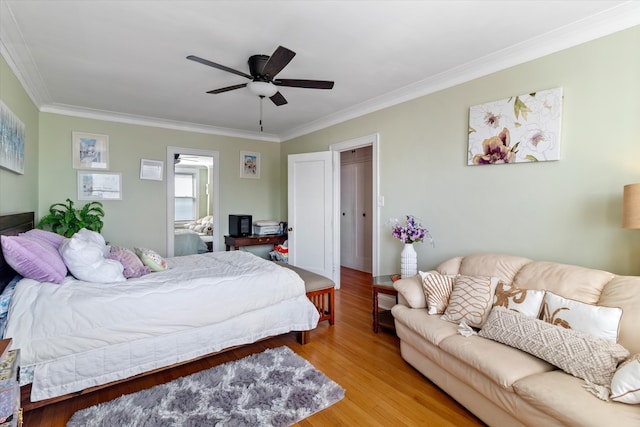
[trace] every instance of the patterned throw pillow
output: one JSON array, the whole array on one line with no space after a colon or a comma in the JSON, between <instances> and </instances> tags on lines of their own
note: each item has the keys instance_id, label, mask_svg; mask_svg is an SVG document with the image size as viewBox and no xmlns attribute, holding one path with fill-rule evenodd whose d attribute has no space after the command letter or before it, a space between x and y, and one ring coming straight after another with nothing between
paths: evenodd
<instances>
[{"instance_id":1,"label":"patterned throw pillow","mask_svg":"<svg viewBox=\"0 0 640 427\"><path fill-rule=\"evenodd\" d=\"M446 310L453 287L454 277L431 272L426 273L422 272L419 272L422 279L422 285L429 315L430 314L443 314Z\"/></svg>"},{"instance_id":2,"label":"patterned throw pillow","mask_svg":"<svg viewBox=\"0 0 640 427\"><path fill-rule=\"evenodd\" d=\"M640 404L640 354L634 354L628 358L619 366L612 379L611 386L611 400L629 404Z\"/></svg>"},{"instance_id":3,"label":"patterned throw pillow","mask_svg":"<svg viewBox=\"0 0 640 427\"><path fill-rule=\"evenodd\" d=\"M545 290L530 290L518 288L514 285L505 283L501 281L496 287L493 307L500 306L532 318L538 318L543 302L545 294Z\"/></svg>"},{"instance_id":4,"label":"patterned throw pillow","mask_svg":"<svg viewBox=\"0 0 640 427\"><path fill-rule=\"evenodd\" d=\"M547 322L556 325L586 333L590 335L607 339L613 342L617 342L618 329L623 309L592 305L573 300L567 299L547 291L545 295L542 311L542 319Z\"/></svg>"},{"instance_id":5,"label":"patterned throw pillow","mask_svg":"<svg viewBox=\"0 0 640 427\"><path fill-rule=\"evenodd\" d=\"M607 387L611 384L612 378L619 362L629 356L628 350L618 344L577 331L556 326L541 320L530 318L501 307L496 307L492 311L483 328L478 335L527 352L556 366L568 373L596 384Z\"/></svg>"},{"instance_id":6,"label":"patterned throw pillow","mask_svg":"<svg viewBox=\"0 0 640 427\"><path fill-rule=\"evenodd\" d=\"M127 248L116 246L111 246L109 259L117 260L124 266L123 272L124 278L133 278L142 276L151 273L151 267L144 265L138 256L132 251Z\"/></svg>"},{"instance_id":7,"label":"patterned throw pillow","mask_svg":"<svg viewBox=\"0 0 640 427\"><path fill-rule=\"evenodd\" d=\"M468 326L481 328L489 315L492 306L494 294L499 279L490 277L457 275L455 278L449 301L442 319L455 323L465 322Z\"/></svg>"},{"instance_id":8,"label":"patterned throw pillow","mask_svg":"<svg viewBox=\"0 0 640 427\"><path fill-rule=\"evenodd\" d=\"M161 257L158 253L150 249L144 248L134 248L135 253L140 259L144 265L148 266L151 270L155 272L161 271L167 269L167 264L165 259Z\"/></svg>"}]
</instances>

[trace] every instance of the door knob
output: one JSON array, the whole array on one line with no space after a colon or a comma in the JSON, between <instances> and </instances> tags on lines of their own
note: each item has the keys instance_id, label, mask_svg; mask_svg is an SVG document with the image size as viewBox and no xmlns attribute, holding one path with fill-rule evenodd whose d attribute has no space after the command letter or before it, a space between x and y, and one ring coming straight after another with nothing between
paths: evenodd
<instances>
[{"instance_id":1,"label":"door knob","mask_svg":"<svg viewBox=\"0 0 640 427\"><path fill-rule=\"evenodd\" d=\"M293 229L294 228L290 227L288 228L287 229L288 233L289 232L293 231Z\"/></svg>"}]
</instances>

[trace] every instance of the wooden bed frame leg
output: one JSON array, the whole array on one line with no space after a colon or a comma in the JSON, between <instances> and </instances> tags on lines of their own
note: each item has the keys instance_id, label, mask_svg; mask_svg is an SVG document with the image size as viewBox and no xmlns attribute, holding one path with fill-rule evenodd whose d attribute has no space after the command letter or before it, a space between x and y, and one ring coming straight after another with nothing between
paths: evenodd
<instances>
[{"instance_id":1,"label":"wooden bed frame leg","mask_svg":"<svg viewBox=\"0 0 640 427\"><path fill-rule=\"evenodd\" d=\"M299 333L298 331L297 341L302 345L303 345L310 341L309 340L310 331L300 331Z\"/></svg>"}]
</instances>

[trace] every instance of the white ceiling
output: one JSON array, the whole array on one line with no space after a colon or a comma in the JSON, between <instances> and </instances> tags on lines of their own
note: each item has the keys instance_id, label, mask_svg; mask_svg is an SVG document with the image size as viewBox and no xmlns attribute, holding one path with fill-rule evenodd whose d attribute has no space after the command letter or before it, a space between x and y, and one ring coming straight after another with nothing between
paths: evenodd
<instances>
[{"instance_id":1,"label":"white ceiling","mask_svg":"<svg viewBox=\"0 0 640 427\"><path fill-rule=\"evenodd\" d=\"M640 1L504 1L314 1L265 1L111 0L0 0L0 51L41 111L276 141L282 141L487 74L636 25L640 25ZM278 78L335 80L334 90L280 88L289 103L278 107L264 99L264 133L258 127L260 99L245 88L216 95L204 93L209 90L246 82L245 78L184 59L188 55L195 55L248 73L247 58L254 54L271 54L279 44L298 53Z\"/></svg>"}]
</instances>

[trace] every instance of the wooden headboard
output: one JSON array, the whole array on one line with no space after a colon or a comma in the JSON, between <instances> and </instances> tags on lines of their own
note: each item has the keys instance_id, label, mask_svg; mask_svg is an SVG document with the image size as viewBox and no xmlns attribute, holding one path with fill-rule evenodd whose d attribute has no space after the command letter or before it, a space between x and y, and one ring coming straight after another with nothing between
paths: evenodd
<instances>
[{"instance_id":1,"label":"wooden headboard","mask_svg":"<svg viewBox=\"0 0 640 427\"><path fill-rule=\"evenodd\" d=\"M5 235L14 236L20 233L25 232L34 228L34 212L27 212L25 213L7 215L0 215L0 235ZM0 293L8 283L15 277L16 273L5 261L2 251L0 249Z\"/></svg>"}]
</instances>

